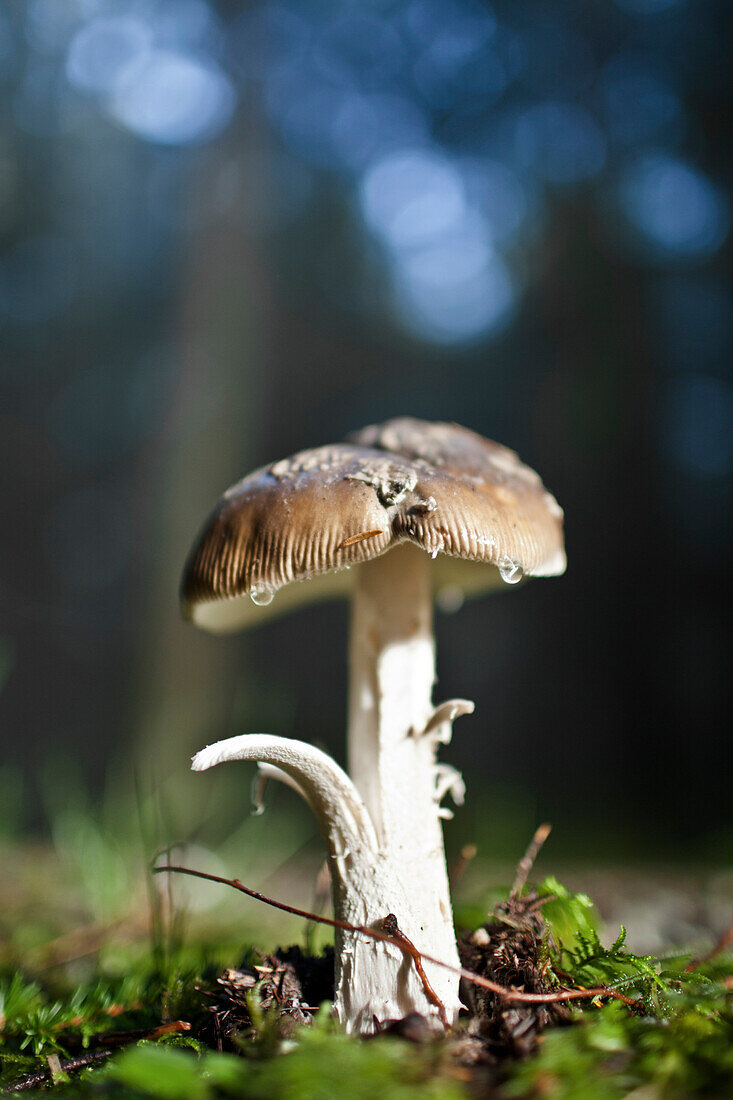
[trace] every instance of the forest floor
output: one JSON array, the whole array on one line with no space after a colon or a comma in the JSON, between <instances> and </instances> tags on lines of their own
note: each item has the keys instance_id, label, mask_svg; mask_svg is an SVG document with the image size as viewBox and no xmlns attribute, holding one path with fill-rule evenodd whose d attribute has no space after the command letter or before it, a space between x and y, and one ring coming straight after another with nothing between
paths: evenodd
<instances>
[{"instance_id":1,"label":"forest floor","mask_svg":"<svg viewBox=\"0 0 733 1100\"><path fill-rule=\"evenodd\" d=\"M13 845L2 850L3 904L0 920L0 1087L7 1094L202 1100L265 1098L290 1100L446 1098L556 1097L560 1100L680 1100L692 1096L732 1097L733 1089L733 876L718 868L693 873L638 869L561 868L557 876L473 861L464 871L456 913L463 966L504 993L464 980L461 995L468 1009L450 1035L436 1035L419 1015L384 1024L375 1038L346 1037L331 1020L332 962L326 934L314 925L284 924L262 907L242 942L237 908L256 904L235 895L226 916L196 907L202 895L173 886L171 875L138 876L110 865L110 852L94 850L93 831L73 838L65 858L48 845ZM538 997L534 1003L511 1000L516 990ZM67 857L78 846L76 873ZM207 884L207 891L234 892Z\"/></svg>"}]
</instances>

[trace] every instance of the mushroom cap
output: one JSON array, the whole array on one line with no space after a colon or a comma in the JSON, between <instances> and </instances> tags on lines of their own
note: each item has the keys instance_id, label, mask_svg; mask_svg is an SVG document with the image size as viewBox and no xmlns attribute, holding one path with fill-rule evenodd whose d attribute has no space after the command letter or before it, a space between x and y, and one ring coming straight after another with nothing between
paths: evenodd
<instances>
[{"instance_id":1,"label":"mushroom cap","mask_svg":"<svg viewBox=\"0 0 733 1100\"><path fill-rule=\"evenodd\" d=\"M515 452L458 425L398 418L359 430L342 443L304 451L253 472L225 493L202 529L185 567L181 591L184 616L212 631L234 630L261 620L275 593L280 593L272 610L280 613L294 605L345 594L351 583L350 567L381 556L400 543L412 541L436 559L432 572L435 589L455 586L468 595L523 577L560 575L566 567L561 509L534 471L522 463ZM291 581L311 580L309 585L291 585Z\"/></svg>"}]
</instances>

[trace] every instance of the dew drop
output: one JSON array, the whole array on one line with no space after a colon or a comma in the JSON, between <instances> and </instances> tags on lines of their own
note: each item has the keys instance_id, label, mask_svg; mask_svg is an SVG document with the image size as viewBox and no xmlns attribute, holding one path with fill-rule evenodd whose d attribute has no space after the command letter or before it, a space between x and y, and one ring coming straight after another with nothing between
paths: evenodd
<instances>
[{"instance_id":1,"label":"dew drop","mask_svg":"<svg viewBox=\"0 0 733 1100\"><path fill-rule=\"evenodd\" d=\"M250 592L250 597L253 603L258 606L267 606L273 601L274 595L274 590L270 587L266 585L254 585Z\"/></svg>"},{"instance_id":2,"label":"dew drop","mask_svg":"<svg viewBox=\"0 0 733 1100\"><path fill-rule=\"evenodd\" d=\"M522 580L523 576L523 568L519 563L507 558L502 560L499 564L499 570L502 580L508 584L515 584Z\"/></svg>"}]
</instances>

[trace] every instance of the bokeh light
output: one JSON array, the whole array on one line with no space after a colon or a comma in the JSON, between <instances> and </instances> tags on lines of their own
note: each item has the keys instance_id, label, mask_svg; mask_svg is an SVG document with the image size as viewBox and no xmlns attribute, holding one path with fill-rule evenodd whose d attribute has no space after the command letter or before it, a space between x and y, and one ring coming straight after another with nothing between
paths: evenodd
<instances>
[{"instance_id":1,"label":"bokeh light","mask_svg":"<svg viewBox=\"0 0 733 1100\"><path fill-rule=\"evenodd\" d=\"M330 138L338 160L344 166L358 171L368 163L399 149L427 146L430 140L426 116L418 104L404 96L378 93L368 95L352 93L342 99L332 120Z\"/></svg>"},{"instance_id":2,"label":"bokeh light","mask_svg":"<svg viewBox=\"0 0 733 1100\"><path fill-rule=\"evenodd\" d=\"M96 18L81 26L70 43L66 63L67 76L74 86L88 92L105 93L112 91L118 78L126 66L148 53L152 46L152 32L150 26L142 19L122 16Z\"/></svg>"},{"instance_id":3,"label":"bokeh light","mask_svg":"<svg viewBox=\"0 0 733 1100\"><path fill-rule=\"evenodd\" d=\"M540 469L567 508L570 564L566 581L491 607L512 647L492 655L503 667L490 699L492 768L508 771L512 730L542 726L535 699L562 700L563 752L538 739L522 763L564 790L588 750L587 728L598 728L598 746L621 740L618 761L640 754L636 806L648 796L642 777L658 763L661 736L682 738L691 718L678 715L668 661L646 673L680 582L664 548L685 545L696 624L719 615L719 597L702 583L729 540L732 292L726 265L731 213L725 134L731 5L723 0L626 0L582 6L543 0L251 0L32 0L0 6L0 78L8 109L0 115L0 319L3 343L0 436L13 477L4 478L3 627L20 656L0 701L9 700L9 727L42 729L32 700L39 677L72 705L88 725L116 705L125 737L136 722L125 701L137 669L159 668L174 685L185 636L175 617L175 571L211 494L252 464L395 413L456 419L511 444ZM445 680L480 699L489 681L469 601L454 639L461 669L445 667ZM221 674L218 655L200 640L184 678L207 683L199 710L216 729L208 677ZM530 658L537 689L524 693L517 640L524 629L538 644ZM317 698L311 727L341 729L343 705ZM628 530L654 568L633 579L628 568ZM589 609L609 626L587 646ZM23 667L28 716L14 710ZM613 788L636 783L619 762ZM163 687L144 687L162 704Z\"/></svg>"},{"instance_id":4,"label":"bokeh light","mask_svg":"<svg viewBox=\"0 0 733 1100\"><path fill-rule=\"evenodd\" d=\"M433 108L443 110L451 108L472 114L479 114L498 99L507 86L508 80L506 70L498 53L479 36L475 37L454 30L437 37L415 62L412 73L416 88L426 102Z\"/></svg>"},{"instance_id":5,"label":"bokeh light","mask_svg":"<svg viewBox=\"0 0 733 1100\"><path fill-rule=\"evenodd\" d=\"M118 73L110 103L110 113L134 133L147 140L172 145L195 143L211 139L223 130L231 118L237 98L234 86L221 70L210 63L204 63L192 56L167 50L153 50L132 60Z\"/></svg>"},{"instance_id":6,"label":"bokeh light","mask_svg":"<svg viewBox=\"0 0 733 1100\"><path fill-rule=\"evenodd\" d=\"M398 259L394 272L398 313L404 324L419 336L448 344L474 340L500 331L508 321L515 299L514 288L506 265L479 239L467 239L459 236L417 250Z\"/></svg>"},{"instance_id":7,"label":"bokeh light","mask_svg":"<svg viewBox=\"0 0 733 1100\"><path fill-rule=\"evenodd\" d=\"M661 258L706 256L717 250L727 235L730 217L727 203L721 192L703 174L684 161L660 151L653 151L643 155L626 169L619 184L619 203L628 220L640 235L643 244Z\"/></svg>"},{"instance_id":8,"label":"bokeh light","mask_svg":"<svg viewBox=\"0 0 733 1100\"><path fill-rule=\"evenodd\" d=\"M469 204L479 210L485 219L488 232L493 243L507 247L514 243L526 224L536 214L539 203L539 196L532 180L522 176L512 168L501 162L484 156L462 159L460 167L465 189Z\"/></svg>"},{"instance_id":9,"label":"bokeh light","mask_svg":"<svg viewBox=\"0 0 733 1100\"><path fill-rule=\"evenodd\" d=\"M431 151L411 150L396 153L378 162L367 170L362 180L360 192L364 216L369 226L393 248L406 248L423 245L458 226L466 213L466 202L460 173L449 159Z\"/></svg>"},{"instance_id":10,"label":"bokeh light","mask_svg":"<svg viewBox=\"0 0 733 1100\"><path fill-rule=\"evenodd\" d=\"M239 100L256 88L273 129L301 182L308 170L333 174L380 245L395 310L417 334L427 297L413 251L437 249L456 256L470 228L478 250L491 247L494 292L485 301L512 302L511 307L475 309L474 334L499 331L528 285L520 273L519 251L539 242L554 200L548 190L602 185L601 200L607 209L609 165L617 175L614 208L627 225L627 242L638 257L660 261L704 258L715 253L728 233L729 209L721 191L681 149L691 120L682 99L674 51L657 51L649 27L670 27L684 5L674 0L617 0L618 17L607 14L607 42L592 21L570 21L548 6L491 7L476 0L407 0L368 8L266 0L228 19L208 0L189 0L111 4L32 0L26 12L25 34L38 56L14 93L17 124L40 137L72 132L82 126L84 95L96 100L96 109L144 141L162 146L198 146L225 132ZM288 194L314 195L310 187L272 187L272 210L253 193L241 207L240 224L255 234L287 217ZM151 185L151 197L161 195L160 224L170 223L169 174L155 167L165 189ZM218 209L226 209L226 187L241 200L245 172L230 173ZM452 326L425 322L421 337L445 343ZM457 320L456 341L472 327ZM55 59L63 57L67 88ZM304 213L304 198L291 207Z\"/></svg>"}]
</instances>

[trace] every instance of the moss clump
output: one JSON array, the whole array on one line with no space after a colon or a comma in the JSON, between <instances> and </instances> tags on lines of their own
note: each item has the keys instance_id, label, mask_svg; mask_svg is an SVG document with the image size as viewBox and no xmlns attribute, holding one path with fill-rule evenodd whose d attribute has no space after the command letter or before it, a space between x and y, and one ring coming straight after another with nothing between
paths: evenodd
<instances>
[{"instance_id":1,"label":"moss clump","mask_svg":"<svg viewBox=\"0 0 733 1100\"><path fill-rule=\"evenodd\" d=\"M237 969L192 964L190 951L167 957L164 971L134 954L123 977L89 977L72 988L18 973L0 975L0 1084L25 1096L50 1090L61 1096L152 1097L168 1100L356 1098L452 1100L467 1096L608 1100L629 1096L653 1100L733 1096L732 956L723 953L688 972L689 955L659 958L634 954L626 948L624 929L609 946L602 944L591 900L549 877L537 887L505 897L462 944L464 965L504 986L542 994L602 986L631 998L632 1005L604 1000L519 1005L465 982L463 992L469 1011L452 1036L438 1039L416 1019L388 1027L373 1040L342 1035L318 1001L329 995L330 959L312 959L296 949L267 956L252 950Z\"/></svg>"}]
</instances>

